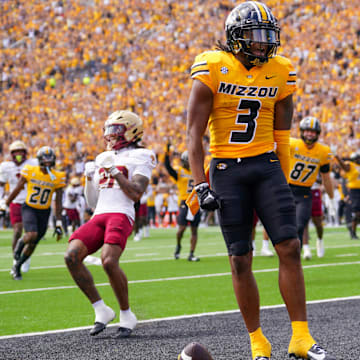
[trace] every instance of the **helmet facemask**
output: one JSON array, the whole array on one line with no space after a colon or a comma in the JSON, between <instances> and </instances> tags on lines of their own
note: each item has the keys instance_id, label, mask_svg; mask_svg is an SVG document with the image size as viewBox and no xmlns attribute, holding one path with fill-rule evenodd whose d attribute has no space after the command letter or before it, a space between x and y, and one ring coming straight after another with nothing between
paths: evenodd
<instances>
[{"instance_id":1,"label":"helmet facemask","mask_svg":"<svg viewBox=\"0 0 360 360\"><path fill-rule=\"evenodd\" d=\"M11 152L11 156L14 163L19 166L20 165L26 160L27 155L27 151L24 149L22 150L15 150Z\"/></svg>"},{"instance_id":2,"label":"helmet facemask","mask_svg":"<svg viewBox=\"0 0 360 360\"><path fill-rule=\"evenodd\" d=\"M118 150L128 146L133 143L134 144L140 141L143 134L143 127L141 119L134 113L125 109L120 111L116 111L109 116L105 122L104 131L104 138L106 142L107 150Z\"/></svg>"},{"instance_id":3,"label":"helmet facemask","mask_svg":"<svg viewBox=\"0 0 360 360\"><path fill-rule=\"evenodd\" d=\"M242 53L251 65L260 66L266 63L269 59L276 55L277 46L280 46L280 28L270 9L264 4L253 1L248 1L239 5L232 10L226 19L225 28L227 44L234 55Z\"/></svg>"},{"instance_id":4,"label":"helmet facemask","mask_svg":"<svg viewBox=\"0 0 360 360\"><path fill-rule=\"evenodd\" d=\"M261 27L257 28L252 26L247 29L245 28L234 27L229 29L229 37L228 44L234 54L242 52L250 63L256 66L260 66L268 62L268 59L276 55L277 48L280 43L279 36L279 31L272 28ZM263 55L252 53L255 42L258 43L259 48L265 48L265 51Z\"/></svg>"},{"instance_id":5,"label":"helmet facemask","mask_svg":"<svg viewBox=\"0 0 360 360\"><path fill-rule=\"evenodd\" d=\"M301 138L307 145L311 145L318 141L319 136L321 132L321 128L319 120L316 118L311 116L307 116L309 117L306 117L300 121L300 134ZM304 131L308 130L316 132L316 136L312 138L309 138L304 135Z\"/></svg>"},{"instance_id":6,"label":"helmet facemask","mask_svg":"<svg viewBox=\"0 0 360 360\"><path fill-rule=\"evenodd\" d=\"M111 124L113 125L109 125L105 126L104 131L104 137L107 144L108 151L109 150L118 150L122 148L127 146L129 143L125 138L126 127L122 124Z\"/></svg>"}]
</instances>

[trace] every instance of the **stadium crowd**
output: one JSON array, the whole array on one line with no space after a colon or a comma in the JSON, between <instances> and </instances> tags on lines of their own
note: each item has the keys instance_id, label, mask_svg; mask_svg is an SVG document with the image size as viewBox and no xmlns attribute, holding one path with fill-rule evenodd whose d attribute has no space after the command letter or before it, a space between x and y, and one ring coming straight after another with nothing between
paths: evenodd
<instances>
[{"instance_id":1,"label":"stadium crowd","mask_svg":"<svg viewBox=\"0 0 360 360\"><path fill-rule=\"evenodd\" d=\"M1 15L0 38L2 39L0 64L1 72L0 120L1 158L6 157L9 143L20 138L33 149L45 144L53 147L62 166L69 172L74 172L75 161L92 157L103 145L100 126L109 113L118 108L130 108L142 116L147 130L145 143L161 157L168 138L179 152L185 151L185 131L186 103L191 83L189 69L196 55L202 50L215 46L217 40L224 40L223 22L236 1L145 1L141 0L123 1L108 0L56 1L1 1ZM359 147L360 93L359 73L360 65L360 4L351 0L334 1L287 0L279 1L269 0L265 2L281 20L281 44L280 53L292 59L298 74L298 90L295 98L296 108L292 135L298 136L298 120L307 115L317 116L323 125L322 140L329 145L336 143L345 157Z\"/></svg>"}]
</instances>

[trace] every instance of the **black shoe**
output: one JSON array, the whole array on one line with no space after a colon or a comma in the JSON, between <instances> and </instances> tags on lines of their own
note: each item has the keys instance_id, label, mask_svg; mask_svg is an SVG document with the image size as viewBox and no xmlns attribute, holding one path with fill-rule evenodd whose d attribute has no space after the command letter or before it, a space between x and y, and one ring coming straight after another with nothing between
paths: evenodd
<instances>
[{"instance_id":1,"label":"black shoe","mask_svg":"<svg viewBox=\"0 0 360 360\"><path fill-rule=\"evenodd\" d=\"M188 261L196 262L200 261L200 258L199 258L192 254L191 253L188 257Z\"/></svg>"},{"instance_id":2,"label":"black shoe","mask_svg":"<svg viewBox=\"0 0 360 360\"><path fill-rule=\"evenodd\" d=\"M12 268L10 273L11 273L12 276L14 280L22 280L22 277L20 269L17 265L16 263Z\"/></svg>"},{"instance_id":3,"label":"black shoe","mask_svg":"<svg viewBox=\"0 0 360 360\"><path fill-rule=\"evenodd\" d=\"M307 354L307 358L299 357L295 355L297 354L289 354L290 359L295 359L299 360L303 359L304 360L336 360L335 358L327 353L325 349L316 344L314 344L310 349Z\"/></svg>"},{"instance_id":4,"label":"black shoe","mask_svg":"<svg viewBox=\"0 0 360 360\"><path fill-rule=\"evenodd\" d=\"M92 336L94 336L98 334L104 330L105 330L106 326L106 324L99 322L95 322L94 325L95 326L91 329L90 334Z\"/></svg>"},{"instance_id":5,"label":"black shoe","mask_svg":"<svg viewBox=\"0 0 360 360\"><path fill-rule=\"evenodd\" d=\"M121 327L119 327L116 333L116 334L113 335L113 338L126 338L130 337L131 333L132 333L132 329Z\"/></svg>"},{"instance_id":6,"label":"black shoe","mask_svg":"<svg viewBox=\"0 0 360 360\"><path fill-rule=\"evenodd\" d=\"M174 257L176 260L180 258L181 245L177 245L175 250Z\"/></svg>"}]
</instances>

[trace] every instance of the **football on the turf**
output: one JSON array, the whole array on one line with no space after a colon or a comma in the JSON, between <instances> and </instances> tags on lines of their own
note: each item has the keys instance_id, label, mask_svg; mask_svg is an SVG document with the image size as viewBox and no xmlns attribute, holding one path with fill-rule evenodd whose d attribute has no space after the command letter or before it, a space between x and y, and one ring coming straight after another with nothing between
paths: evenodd
<instances>
[{"instance_id":1,"label":"football on the turf","mask_svg":"<svg viewBox=\"0 0 360 360\"><path fill-rule=\"evenodd\" d=\"M206 348L201 344L196 342L193 342L186 345L179 356L178 355L178 360L213 360L212 356L210 354Z\"/></svg>"}]
</instances>

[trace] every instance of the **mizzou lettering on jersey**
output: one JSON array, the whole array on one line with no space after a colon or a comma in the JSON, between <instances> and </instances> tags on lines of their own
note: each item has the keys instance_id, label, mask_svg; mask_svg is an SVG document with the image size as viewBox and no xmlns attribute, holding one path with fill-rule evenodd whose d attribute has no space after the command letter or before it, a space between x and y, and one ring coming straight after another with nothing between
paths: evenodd
<instances>
[{"instance_id":1,"label":"mizzou lettering on jersey","mask_svg":"<svg viewBox=\"0 0 360 360\"><path fill-rule=\"evenodd\" d=\"M210 143L210 151L213 157L220 158L227 158L250 157L274 150L274 142L273 129L275 103L296 91L296 74L290 60L277 55L262 66L255 66L248 71L232 53L221 51L208 51L197 56L191 70L191 77L200 81L210 88L213 94L213 109L209 119Z\"/></svg>"},{"instance_id":2,"label":"mizzou lettering on jersey","mask_svg":"<svg viewBox=\"0 0 360 360\"><path fill-rule=\"evenodd\" d=\"M26 196L25 203L31 207L38 209L48 209L51 205L52 196L54 191L59 188L65 187L66 183L66 177L65 172L55 171L57 170L51 170L52 174L56 177L52 180L49 174L45 174L41 171L39 166L25 165L21 171L21 175L27 180L27 192Z\"/></svg>"},{"instance_id":3,"label":"mizzou lettering on jersey","mask_svg":"<svg viewBox=\"0 0 360 360\"><path fill-rule=\"evenodd\" d=\"M360 166L352 162L347 163L350 165L350 169L349 171L344 173L344 176L347 180L347 187L350 189L360 189Z\"/></svg>"},{"instance_id":4,"label":"mizzou lettering on jersey","mask_svg":"<svg viewBox=\"0 0 360 360\"><path fill-rule=\"evenodd\" d=\"M276 86L276 88L268 87L260 87L242 86L235 84L221 82L219 86L218 93L222 93L227 94L238 96L261 97L261 98L266 97L275 97L277 93L278 89Z\"/></svg>"},{"instance_id":5,"label":"mizzou lettering on jersey","mask_svg":"<svg viewBox=\"0 0 360 360\"><path fill-rule=\"evenodd\" d=\"M308 148L302 139L290 138L290 169L289 184L306 187L311 187L316 181L319 171L323 173L329 172L330 170L331 151L329 147L319 143L315 143L314 147L310 149Z\"/></svg>"}]
</instances>

